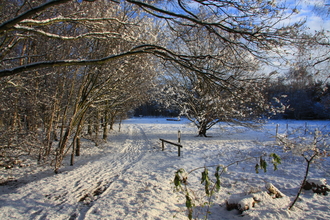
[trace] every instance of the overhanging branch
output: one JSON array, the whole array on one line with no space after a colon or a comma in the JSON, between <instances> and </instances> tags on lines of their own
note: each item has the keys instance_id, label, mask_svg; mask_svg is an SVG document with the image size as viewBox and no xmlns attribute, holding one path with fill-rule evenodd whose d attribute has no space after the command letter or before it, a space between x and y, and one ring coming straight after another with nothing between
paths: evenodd
<instances>
[{"instance_id":1,"label":"overhanging branch","mask_svg":"<svg viewBox=\"0 0 330 220\"><path fill-rule=\"evenodd\" d=\"M134 47L132 50L120 54L112 55L102 58L98 59L80 60L61 60L43 61L32 63L25 65L20 66L9 69L0 70L0 78L3 77L14 75L20 73L24 71L29 71L34 70L40 68L50 67L63 66L75 66L96 65L101 65L113 60L125 57L130 56L146 53L150 50L154 50L156 48L145 47L143 47L137 50Z\"/></svg>"},{"instance_id":2,"label":"overhanging branch","mask_svg":"<svg viewBox=\"0 0 330 220\"><path fill-rule=\"evenodd\" d=\"M16 17L5 22L0 25L0 33L1 33L12 28L13 26L17 24L21 21L28 18L33 15L46 9L53 6L58 5L71 1L72 0L52 0L52 1L45 3L36 7L32 8L29 10Z\"/></svg>"},{"instance_id":3,"label":"overhanging branch","mask_svg":"<svg viewBox=\"0 0 330 220\"><path fill-rule=\"evenodd\" d=\"M98 59L78 60L61 60L41 61L28 64L8 69L0 70L0 78L17 74L26 71L31 71L40 68L50 67L65 66L74 66L97 65L102 65L112 60L140 54L151 54L160 56L163 58L169 58L172 60L179 60L180 55L178 55L171 51L159 46L146 44L147 45L141 45L137 46L126 52L118 54L112 55Z\"/></svg>"},{"instance_id":4,"label":"overhanging branch","mask_svg":"<svg viewBox=\"0 0 330 220\"><path fill-rule=\"evenodd\" d=\"M51 33L36 29L35 28L18 25L13 26L16 30L20 30L32 32L52 38L64 40L76 40L76 39L88 37L95 38L99 37L104 38L116 38L121 34L119 34L115 32L87 32L87 33L75 36L65 36Z\"/></svg>"},{"instance_id":5,"label":"overhanging branch","mask_svg":"<svg viewBox=\"0 0 330 220\"><path fill-rule=\"evenodd\" d=\"M42 20L26 19L20 22L20 24L29 25L36 25L40 26L52 24L62 22L82 22L80 21L87 22L106 21L115 21L118 23L125 25L133 25L133 23L127 23L116 18L72 18L60 16L54 18Z\"/></svg>"}]
</instances>

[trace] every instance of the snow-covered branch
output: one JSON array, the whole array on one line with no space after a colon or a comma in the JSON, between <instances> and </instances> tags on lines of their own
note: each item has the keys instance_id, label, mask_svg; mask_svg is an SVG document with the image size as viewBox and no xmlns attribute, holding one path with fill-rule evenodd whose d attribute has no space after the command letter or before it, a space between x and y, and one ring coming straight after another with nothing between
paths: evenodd
<instances>
[{"instance_id":1,"label":"snow-covered branch","mask_svg":"<svg viewBox=\"0 0 330 220\"><path fill-rule=\"evenodd\" d=\"M17 16L12 19L8 20L1 24L0 25L0 33L1 33L12 28L14 26L23 20L28 18L33 15L34 15L39 12L43 11L48 8L53 6L63 4L73 0L53 0L48 2L47 2L38 6L34 7L27 11Z\"/></svg>"},{"instance_id":2,"label":"snow-covered branch","mask_svg":"<svg viewBox=\"0 0 330 220\"><path fill-rule=\"evenodd\" d=\"M147 49L141 49L139 50L133 50L118 54L112 55L98 59L76 60L60 60L42 61L28 64L9 69L0 70L0 78L3 77L12 75L25 71L33 70L39 68L49 67L62 66L75 66L96 65L100 65L104 64L109 61L125 57L130 56L141 54L147 52Z\"/></svg>"},{"instance_id":3,"label":"snow-covered branch","mask_svg":"<svg viewBox=\"0 0 330 220\"><path fill-rule=\"evenodd\" d=\"M122 21L117 18L73 18L67 17L59 16L57 17L48 19L40 20L30 19L26 19L20 22L20 24L25 25L37 25L39 26L52 24L62 22L90 22L109 21L114 21L120 24L127 25L135 25L132 23L130 23Z\"/></svg>"},{"instance_id":4,"label":"snow-covered branch","mask_svg":"<svg viewBox=\"0 0 330 220\"><path fill-rule=\"evenodd\" d=\"M76 39L89 37L90 38L100 38L104 39L111 38L117 38L121 35L119 33L113 32L87 32L87 33L75 36L66 36L50 33L46 32L42 30L38 30L34 28L25 26L17 25L15 25L14 28L18 30L21 30L33 32L38 34L43 35L48 37L53 38L64 40L76 40Z\"/></svg>"},{"instance_id":5,"label":"snow-covered branch","mask_svg":"<svg viewBox=\"0 0 330 220\"><path fill-rule=\"evenodd\" d=\"M101 65L106 63L111 60L115 60L121 58L132 56L140 54L153 53L157 54L161 54L167 57L174 56L176 55L168 50L162 47L153 45L141 45L122 53L111 55L98 59L73 60L60 60L42 61L28 64L16 67L10 69L6 69L0 70L0 78L3 77L13 75L25 71L33 70L39 68L49 67L62 66L74 66L97 65Z\"/></svg>"}]
</instances>

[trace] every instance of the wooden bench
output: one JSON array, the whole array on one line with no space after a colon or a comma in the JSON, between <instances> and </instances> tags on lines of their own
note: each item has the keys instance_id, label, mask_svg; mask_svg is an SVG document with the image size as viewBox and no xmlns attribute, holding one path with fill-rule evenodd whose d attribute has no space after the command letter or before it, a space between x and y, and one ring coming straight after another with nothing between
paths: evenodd
<instances>
[{"instance_id":1,"label":"wooden bench","mask_svg":"<svg viewBox=\"0 0 330 220\"><path fill-rule=\"evenodd\" d=\"M164 142L170 144L174 145L178 147L178 155L180 158L180 148L182 148L182 145L180 143L176 143L162 139L160 139L162 142L162 151L164 151Z\"/></svg>"},{"instance_id":2,"label":"wooden bench","mask_svg":"<svg viewBox=\"0 0 330 220\"><path fill-rule=\"evenodd\" d=\"M168 121L180 121L180 119L165 119Z\"/></svg>"}]
</instances>

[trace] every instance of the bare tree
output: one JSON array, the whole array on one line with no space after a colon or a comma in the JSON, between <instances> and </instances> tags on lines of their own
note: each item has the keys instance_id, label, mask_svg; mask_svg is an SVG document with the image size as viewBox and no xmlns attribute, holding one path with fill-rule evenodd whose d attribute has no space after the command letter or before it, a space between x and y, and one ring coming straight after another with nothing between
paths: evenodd
<instances>
[{"instance_id":1,"label":"bare tree","mask_svg":"<svg viewBox=\"0 0 330 220\"><path fill-rule=\"evenodd\" d=\"M134 43L130 49L113 51L105 56L84 58L77 56L70 56L73 48L63 46L60 50L67 50L66 57L61 58L39 57L38 52L32 56L37 57L34 61L21 65L16 61L20 58L13 52L19 48L22 39L41 38L46 38L62 42L67 41L79 41L88 38L115 38L122 37L133 40L132 31L124 35L116 31L106 31L105 24L116 24L127 29L131 25L128 17L120 19L109 16L99 17L86 15L91 7L96 7L102 3L86 1L79 3L67 0L53 0L43 4L37 4L33 8L15 6L12 11L16 11L13 16L7 15L0 26L0 31L2 42L1 46L2 50L1 59L4 68L0 71L0 77L12 75L25 71L30 71L41 67L103 64L111 60L143 53L149 53L163 58L172 60L187 68L195 69L197 73L204 74L205 69L194 65L191 61L213 56L215 54L203 54L196 56L185 52L181 53L171 46L148 41ZM263 0L257 1L248 0L244 1L212 1L208 0L202 1L187 0L169 1L165 4L161 1L148 1L126 0L123 4L131 4L130 11L138 10L132 6L135 6L147 16L152 16L163 21L171 30L179 33L177 27L188 27L192 30L198 28L213 35L220 43L229 47L236 53L237 58L244 60L237 48L243 49L256 58L260 60L266 61L270 51L279 53L282 46L293 43L292 37L296 35L302 23L278 26L278 24L289 17L292 13L288 13L284 4L278 4L274 1L267 1ZM118 12L124 8L113 0L107 3L101 6ZM53 31L60 27L69 27L75 32L66 31ZM67 14L58 9L62 7L67 8ZM178 38L184 37L188 33L182 32ZM73 50L78 51L79 47ZM295 9L291 9L294 14ZM225 64L230 66L230 62Z\"/></svg>"},{"instance_id":2,"label":"bare tree","mask_svg":"<svg viewBox=\"0 0 330 220\"><path fill-rule=\"evenodd\" d=\"M235 83L235 86L223 88L219 87L214 87L211 94L208 88L203 88L206 84L199 79L190 77L178 78L172 78L161 92L164 94L163 102L170 106L178 108L181 112L180 114L187 117L198 129L198 136L207 137L206 132L217 123L222 122L226 122L230 124L237 124L248 127L255 127L265 119L279 111L281 109L276 109L268 100L264 90L267 81L263 79L255 79L251 80L245 78L244 74L235 77L242 79L241 84Z\"/></svg>"},{"instance_id":3,"label":"bare tree","mask_svg":"<svg viewBox=\"0 0 330 220\"><path fill-rule=\"evenodd\" d=\"M13 136L18 140L17 131L25 126L32 132L37 132L32 137L44 143L38 151L46 157L52 152L56 155L55 172L61 166L63 159L70 149L74 150L75 140L80 136L84 123L89 120L88 114L94 110L105 119L107 109L115 115L116 110L125 111L141 103L145 99L148 83L158 68L154 68L157 58L163 60L165 65L186 69L181 74L204 83L199 87L206 92L212 92L214 88L205 85L212 85L221 93L230 92L233 85L240 82L241 78L229 77L227 73L232 73L239 69L248 71L254 68L250 61L271 62L275 55L281 56L282 47L291 45L299 32L302 22L286 25L281 25L295 10L288 11L284 4L266 0L255 1L251 0L240 1L214 0L199 1L195 0L164 1L152 0L96 1L52 0L48 1L40 0L2 0L0 10L0 75L2 88L0 92L5 102L1 102L1 136L6 137L5 132L13 128ZM57 148L53 149L51 134L54 134L59 125ZM5 146L11 146L13 139L4 138ZM214 50L200 50L208 44ZM135 97L133 91L141 91ZM212 67L207 63L217 63ZM206 43L200 44L206 38ZM95 121L99 126L100 120ZM243 83L248 83L246 78Z\"/></svg>"},{"instance_id":4,"label":"bare tree","mask_svg":"<svg viewBox=\"0 0 330 220\"><path fill-rule=\"evenodd\" d=\"M1 142L6 150L21 145L29 148L29 152L37 150L36 154L45 160L51 155L55 155L55 172L58 172L65 155L72 149L71 164L73 164L75 148L81 134L87 111L94 108L98 112L103 109L104 103L110 103L107 108L127 109L132 108L144 100L146 88L151 84L147 84L154 76L153 66L148 62L152 59L142 56L130 56L126 59L118 58L106 63L110 65L73 67L68 66L43 68L32 72L25 72L18 75L7 76L1 79L3 87L0 94L4 101L1 107ZM29 21L27 26L34 27L39 30L23 31L24 39L16 42L13 48L5 46L2 55L13 58L2 60L2 66L12 67L17 64L23 66L29 63L38 62L42 60L54 60L66 57L91 59L105 56L109 51L113 53L130 48L132 43L139 39L138 34L141 28L146 28L147 24L138 25L140 18L134 23L123 22L119 19L130 19L131 14L126 11L119 13L116 9L98 8L87 10L88 5L79 7L75 5L67 10L64 5L49 13L38 17L55 16L55 21L44 19ZM67 16L74 11L81 16L91 14L100 17L90 20L85 18L77 19ZM23 140L29 142L28 137L33 138L39 142L32 146L25 144L14 143L9 140ZM54 149L52 134L56 134L56 128L60 128L57 135L58 141ZM79 36L88 29L96 35L90 38L86 36ZM4 35L4 43L15 39L15 32L12 36ZM33 134L22 136L19 130L34 132ZM109 36L104 30L112 30L116 37ZM95 29L102 29L101 33L97 34ZM25 8L26 4L22 4L21 11ZM131 65L135 62L140 64L136 66ZM7 108L13 103L14 108ZM127 32L127 27L133 28ZM5 115L10 116L6 120ZM10 130L11 136L7 136ZM13 97L7 96L12 93ZM60 23L64 25L53 25Z\"/></svg>"}]
</instances>

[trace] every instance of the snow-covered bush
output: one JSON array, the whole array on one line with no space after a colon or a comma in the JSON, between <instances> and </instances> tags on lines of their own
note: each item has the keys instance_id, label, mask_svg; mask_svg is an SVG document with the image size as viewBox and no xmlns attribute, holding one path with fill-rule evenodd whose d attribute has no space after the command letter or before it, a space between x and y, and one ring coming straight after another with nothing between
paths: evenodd
<instances>
[{"instance_id":1,"label":"snow-covered bush","mask_svg":"<svg viewBox=\"0 0 330 220\"><path fill-rule=\"evenodd\" d=\"M274 170L277 170L277 165L281 163L280 157L276 153L271 153L267 158L265 155L253 157L246 157L240 160L233 161L233 162L226 165L218 165L199 167L192 170L188 172L182 168L175 172L175 177L173 182L176 190L184 195L185 199L185 203L187 210L187 215L190 220L197 212L193 209L198 206L201 207L206 207L205 214L205 219L207 219L210 212L210 208L212 204L213 195L221 190L221 178L222 174L226 173L228 168L234 165L245 162L258 160L256 172L258 173L258 168L263 169L265 173L267 170L267 162L273 164ZM255 201L253 197L249 196L236 200L239 202L227 201L227 210L229 204L229 207L235 208L242 212L252 207ZM197 192L188 180L190 174L199 170L203 170L201 173L200 185L201 183L204 187L203 192ZM285 196L271 184L265 185L270 194L275 194L275 198ZM210 173L213 172L213 175Z\"/></svg>"},{"instance_id":2,"label":"snow-covered bush","mask_svg":"<svg viewBox=\"0 0 330 220\"><path fill-rule=\"evenodd\" d=\"M292 203L289 208L290 209L292 208L298 199L303 188L305 187L311 164L317 162L322 162L321 160L325 158L330 156L330 149L329 130L327 126L320 128L316 128L312 131L307 128L300 127L284 134L277 136L277 141L279 145L283 147L286 152L290 152L294 155L303 157L307 164L303 181L294 201ZM322 166L322 163L319 164Z\"/></svg>"}]
</instances>

